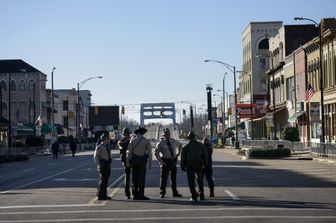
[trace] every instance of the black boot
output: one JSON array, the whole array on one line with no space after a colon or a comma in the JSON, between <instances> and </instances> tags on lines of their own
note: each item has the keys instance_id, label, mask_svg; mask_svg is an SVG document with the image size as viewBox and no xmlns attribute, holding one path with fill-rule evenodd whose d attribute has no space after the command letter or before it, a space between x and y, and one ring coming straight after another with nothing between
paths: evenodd
<instances>
[{"instance_id":1,"label":"black boot","mask_svg":"<svg viewBox=\"0 0 336 223\"><path fill-rule=\"evenodd\" d=\"M214 188L210 188L210 197L214 197Z\"/></svg>"}]
</instances>

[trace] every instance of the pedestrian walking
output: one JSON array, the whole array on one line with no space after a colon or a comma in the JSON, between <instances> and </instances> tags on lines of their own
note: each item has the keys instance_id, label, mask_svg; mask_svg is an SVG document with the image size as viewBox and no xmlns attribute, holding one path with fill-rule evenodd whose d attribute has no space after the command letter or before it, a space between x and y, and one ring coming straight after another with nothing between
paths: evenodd
<instances>
[{"instance_id":1,"label":"pedestrian walking","mask_svg":"<svg viewBox=\"0 0 336 223\"><path fill-rule=\"evenodd\" d=\"M210 192L210 197L214 197L214 186L213 175L212 160L213 148L211 143L206 136L205 138L204 136L203 143L205 145L207 153L208 161L206 166L204 166L203 171L203 177L205 174L206 180L207 178L208 185Z\"/></svg>"},{"instance_id":2,"label":"pedestrian walking","mask_svg":"<svg viewBox=\"0 0 336 223\"><path fill-rule=\"evenodd\" d=\"M51 148L53 156L53 159L58 159L58 154L60 145L59 144L57 139L56 138L55 142L52 143Z\"/></svg>"},{"instance_id":3,"label":"pedestrian walking","mask_svg":"<svg viewBox=\"0 0 336 223\"><path fill-rule=\"evenodd\" d=\"M111 200L111 197L107 196L107 190L108 180L110 175L111 169L111 162L112 162L110 149L108 148L109 138L107 134L103 133L100 138L101 140L100 144L96 146L94 154L94 160L97 166L97 169L100 175L100 178L97 187L97 192L98 200Z\"/></svg>"},{"instance_id":4,"label":"pedestrian walking","mask_svg":"<svg viewBox=\"0 0 336 223\"><path fill-rule=\"evenodd\" d=\"M75 155L77 148L77 144L75 140L76 139L72 139L70 143L70 149L72 152L72 157L75 157Z\"/></svg>"},{"instance_id":5,"label":"pedestrian walking","mask_svg":"<svg viewBox=\"0 0 336 223\"><path fill-rule=\"evenodd\" d=\"M131 139L128 147L128 151L126 160L129 167L131 167L132 175L132 188L133 200L149 200L149 198L144 195L145 185L146 169L151 169L152 151L151 144L149 140L143 136L148 130L142 127L139 127L133 132L137 135ZM148 167L146 168L146 164Z\"/></svg>"},{"instance_id":6,"label":"pedestrian walking","mask_svg":"<svg viewBox=\"0 0 336 223\"><path fill-rule=\"evenodd\" d=\"M203 169L207 164L208 159L206 149L204 145L196 140L196 136L194 132L190 131L186 137L190 140L187 145L184 146L182 150L181 161L181 167L182 171L186 171L187 173L188 183L191 194L190 201L197 201L199 195L199 200L204 200L204 196L203 173ZM195 177L199 188L198 194L195 188Z\"/></svg>"},{"instance_id":7,"label":"pedestrian walking","mask_svg":"<svg viewBox=\"0 0 336 223\"><path fill-rule=\"evenodd\" d=\"M234 136L231 137L232 146L236 145L235 144L235 140L236 140Z\"/></svg>"},{"instance_id":8,"label":"pedestrian walking","mask_svg":"<svg viewBox=\"0 0 336 223\"><path fill-rule=\"evenodd\" d=\"M165 136L161 140L156 146L155 151L155 155L157 159L160 163L161 168L160 181L160 198L164 198L166 193L166 189L167 179L170 172L171 185L173 197L183 197L177 190L176 181L177 167L176 167L179 154L181 153L182 144L173 138L171 136L169 129L165 128L162 135Z\"/></svg>"},{"instance_id":9,"label":"pedestrian walking","mask_svg":"<svg viewBox=\"0 0 336 223\"><path fill-rule=\"evenodd\" d=\"M128 166L127 165L126 158L128 146L130 142L130 136L131 132L130 129L126 128L125 127L122 131L123 138L118 142L119 151L121 156L121 161L124 168L125 177L124 181L125 191L125 195L127 199L130 199L130 182L131 168Z\"/></svg>"}]
</instances>

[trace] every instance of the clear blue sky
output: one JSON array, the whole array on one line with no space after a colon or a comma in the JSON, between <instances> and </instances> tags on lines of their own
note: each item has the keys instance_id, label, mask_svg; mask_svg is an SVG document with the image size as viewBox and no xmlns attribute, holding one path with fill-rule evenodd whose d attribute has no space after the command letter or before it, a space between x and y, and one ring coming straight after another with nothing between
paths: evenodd
<instances>
[{"instance_id":1,"label":"clear blue sky","mask_svg":"<svg viewBox=\"0 0 336 223\"><path fill-rule=\"evenodd\" d=\"M233 76L225 67L214 63L203 63L204 59L220 60L236 66L240 70L242 63L242 50L241 33L251 21L282 21L286 24L297 24L292 17L299 16L307 17L318 21L325 17L335 17L336 0L322 0L317 3L305 0L260 1L240 0L233 1L217 0L91 0L0 0L0 40L0 59L22 59L48 75L47 87L51 86L50 80L51 70L55 65L54 87L58 89L75 88L77 83L91 76L102 75L104 79L97 79L87 82L82 89L91 89L93 96L92 101L98 105L126 104L126 115L131 118L138 118L137 112L139 103L189 101L197 103L198 107L206 103L206 83L212 83L215 89L222 89L222 76L227 71L226 88L229 93L233 93ZM187 104L177 104L178 108L188 108ZM217 102L220 98L214 97Z\"/></svg>"}]
</instances>

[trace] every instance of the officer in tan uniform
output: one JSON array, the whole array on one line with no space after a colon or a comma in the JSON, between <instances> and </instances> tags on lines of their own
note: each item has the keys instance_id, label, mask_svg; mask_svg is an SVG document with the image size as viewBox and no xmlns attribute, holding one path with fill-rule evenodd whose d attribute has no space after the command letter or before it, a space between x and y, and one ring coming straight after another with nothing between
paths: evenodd
<instances>
[{"instance_id":1,"label":"officer in tan uniform","mask_svg":"<svg viewBox=\"0 0 336 223\"><path fill-rule=\"evenodd\" d=\"M167 179L170 172L171 180L171 186L173 194L173 197L183 197L177 190L176 181L176 176L177 170L176 166L178 157L181 151L182 146L183 145L176 140L172 138L170 132L168 128L165 128L163 131L164 138L156 145L155 151L155 155L161 166L160 185L160 198L164 198L166 193L166 187Z\"/></svg>"},{"instance_id":2,"label":"officer in tan uniform","mask_svg":"<svg viewBox=\"0 0 336 223\"><path fill-rule=\"evenodd\" d=\"M134 132L136 136L132 138L128 146L127 159L126 157L127 165L131 167L132 173L132 188L133 200L149 200L149 198L144 195L145 184L146 170L146 165L148 165L148 169L152 168L151 167L152 155L152 149L151 144L149 140L143 136L148 130L142 127L138 127Z\"/></svg>"},{"instance_id":3,"label":"officer in tan uniform","mask_svg":"<svg viewBox=\"0 0 336 223\"><path fill-rule=\"evenodd\" d=\"M97 170L99 171L100 177L97 188L97 192L98 200L111 200L111 197L107 196L107 187L109 176L110 176L111 166L112 159L111 158L110 150L107 145L109 144L109 138L107 134L103 133L100 138L101 142L96 147L94 154L94 160L97 166Z\"/></svg>"}]
</instances>

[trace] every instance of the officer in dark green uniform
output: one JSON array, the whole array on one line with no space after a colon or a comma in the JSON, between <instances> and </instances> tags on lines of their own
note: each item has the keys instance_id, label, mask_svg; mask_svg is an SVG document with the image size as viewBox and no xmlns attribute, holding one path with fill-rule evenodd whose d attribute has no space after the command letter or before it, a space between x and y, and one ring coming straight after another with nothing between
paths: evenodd
<instances>
[{"instance_id":1,"label":"officer in dark green uniform","mask_svg":"<svg viewBox=\"0 0 336 223\"><path fill-rule=\"evenodd\" d=\"M203 168L207 165L208 159L206 149L206 147L195 139L196 136L194 132L190 131L187 136L189 140L190 140L188 144L184 146L182 150L181 161L181 167L182 171L187 171L188 183L191 194L191 198L190 201L197 201L198 195L200 200L204 200L204 196L203 173ZM195 177L196 177L199 189L199 193L198 194L195 188Z\"/></svg>"},{"instance_id":2,"label":"officer in dark green uniform","mask_svg":"<svg viewBox=\"0 0 336 223\"><path fill-rule=\"evenodd\" d=\"M125 186L125 195L127 199L130 199L130 180L131 168L127 166L126 162L126 158L128 146L130 141L130 136L131 132L130 129L126 128L124 128L122 132L123 136L123 137L118 143L119 148L120 152L122 165L124 166L125 180L124 182Z\"/></svg>"}]
</instances>

